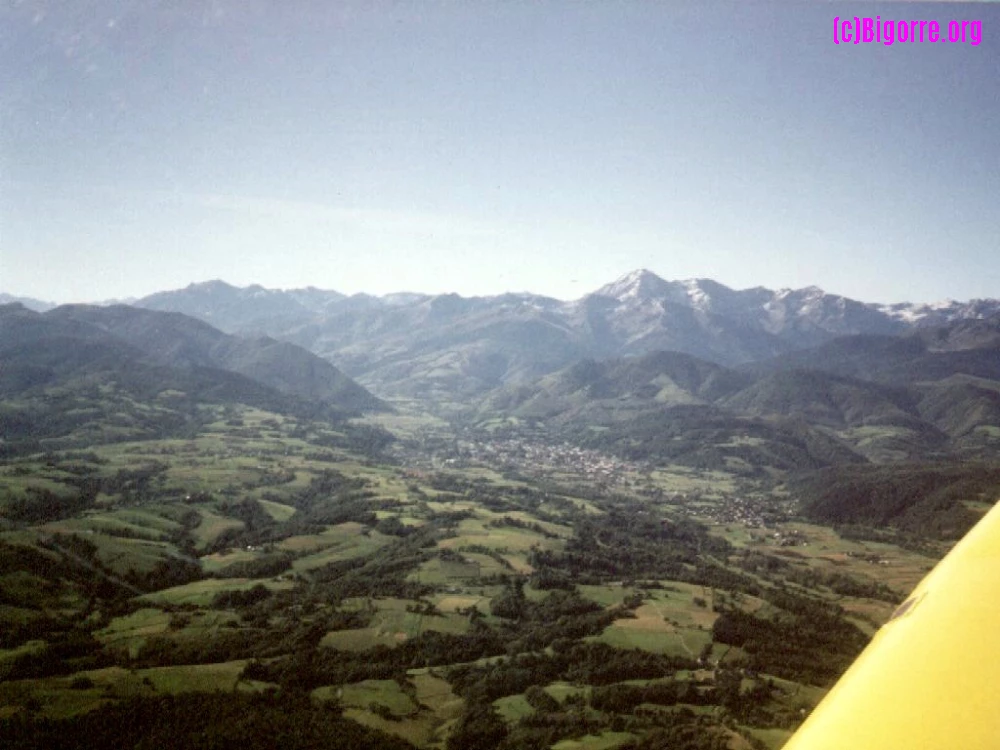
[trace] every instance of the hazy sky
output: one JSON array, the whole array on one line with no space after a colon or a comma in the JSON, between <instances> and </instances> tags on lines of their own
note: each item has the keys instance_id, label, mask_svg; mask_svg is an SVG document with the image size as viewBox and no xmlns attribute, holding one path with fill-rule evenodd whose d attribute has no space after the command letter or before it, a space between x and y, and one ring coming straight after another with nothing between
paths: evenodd
<instances>
[{"instance_id":1,"label":"hazy sky","mask_svg":"<svg viewBox=\"0 0 1000 750\"><path fill-rule=\"evenodd\" d=\"M141 295L214 278L284 288L311 285L347 292L454 291L468 295L524 290L573 299L639 266L670 279L709 277L734 287L814 285L871 302L1000 296L1000 6L987 4L748 2L376 2L225 0L0 0L0 291L61 302ZM982 43L833 44L833 18L856 15L898 20L980 20Z\"/></svg>"}]
</instances>

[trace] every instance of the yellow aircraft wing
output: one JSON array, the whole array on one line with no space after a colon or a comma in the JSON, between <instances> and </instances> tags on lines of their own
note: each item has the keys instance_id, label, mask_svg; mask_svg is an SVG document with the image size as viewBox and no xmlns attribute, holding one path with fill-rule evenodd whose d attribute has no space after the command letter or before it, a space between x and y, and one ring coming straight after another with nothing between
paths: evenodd
<instances>
[{"instance_id":1,"label":"yellow aircraft wing","mask_svg":"<svg viewBox=\"0 0 1000 750\"><path fill-rule=\"evenodd\" d=\"M1000 746L1000 503L987 514L920 583L782 750L997 750Z\"/></svg>"}]
</instances>

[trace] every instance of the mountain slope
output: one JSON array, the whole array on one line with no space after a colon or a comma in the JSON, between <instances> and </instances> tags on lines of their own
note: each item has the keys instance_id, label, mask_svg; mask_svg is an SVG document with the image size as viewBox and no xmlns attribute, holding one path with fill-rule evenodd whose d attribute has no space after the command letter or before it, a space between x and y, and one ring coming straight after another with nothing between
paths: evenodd
<instances>
[{"instance_id":1,"label":"mountain slope","mask_svg":"<svg viewBox=\"0 0 1000 750\"><path fill-rule=\"evenodd\" d=\"M5 293L0 293L0 305L5 305L17 303L31 310L38 312L44 312L58 306L54 303L48 302L28 297L20 297Z\"/></svg>"},{"instance_id":2,"label":"mountain slope","mask_svg":"<svg viewBox=\"0 0 1000 750\"><path fill-rule=\"evenodd\" d=\"M335 359L353 376L387 394L448 400L458 397L471 397L505 383L529 379L557 369L587 355L588 349L581 336L559 314L563 302L526 295L506 295L495 298L463 298L456 295L444 295L406 300L392 306L367 301L362 308L352 297L344 301L322 321L287 331L285 337L329 359Z\"/></svg>"},{"instance_id":3,"label":"mountain slope","mask_svg":"<svg viewBox=\"0 0 1000 750\"><path fill-rule=\"evenodd\" d=\"M245 404L272 412L339 422L362 409L379 407L381 403L323 360L288 343L266 340L248 341L222 334L203 323L179 314L145 311L123 306L103 308L68 306L40 314L16 304L0 306L0 456L96 443L185 435L206 420L218 419L218 406Z\"/></svg>"},{"instance_id":4,"label":"mountain slope","mask_svg":"<svg viewBox=\"0 0 1000 750\"><path fill-rule=\"evenodd\" d=\"M206 419L216 419L212 405L247 404L272 412L340 420L346 413L331 406L290 395L238 373L206 366L171 367L102 329L82 321L35 313L19 305L0 306L0 455L4 456L99 443L185 435Z\"/></svg>"},{"instance_id":5,"label":"mountain slope","mask_svg":"<svg viewBox=\"0 0 1000 750\"><path fill-rule=\"evenodd\" d=\"M61 321L75 321L92 325L135 347L163 364L175 367L209 367L235 372L279 390L305 399L323 401L347 410L358 411L382 408L381 402L326 361L297 346L265 337L250 339L225 334L198 320L178 313L165 313L118 305L103 307L70 305L57 308L46 315L49 319Z\"/></svg>"},{"instance_id":6,"label":"mountain slope","mask_svg":"<svg viewBox=\"0 0 1000 750\"><path fill-rule=\"evenodd\" d=\"M797 290L733 289L707 279L667 281L644 269L627 275L575 301L565 302L537 295L519 294L464 298L454 294L434 296L415 294L345 296L316 289L277 291L254 286L242 290L217 281L150 296L136 303L142 307L185 312L231 332L263 331L306 348L333 362L368 386L383 394L434 399L471 398L502 385L526 382L564 368L581 359L632 356L660 350L678 351L727 366L756 362L824 344L840 336L865 335L896 341L896 335L946 319L957 320L1000 312L1000 301L988 300L932 306L866 304L811 287ZM862 369L837 371L840 375L866 377ZM806 361L790 365L825 370Z\"/></svg>"},{"instance_id":7,"label":"mountain slope","mask_svg":"<svg viewBox=\"0 0 1000 750\"><path fill-rule=\"evenodd\" d=\"M992 381L956 375L934 383L921 385L917 389L921 396L918 407L922 417L953 438L961 449L970 451L983 450L995 452L1000 446L1000 381Z\"/></svg>"},{"instance_id":8,"label":"mountain slope","mask_svg":"<svg viewBox=\"0 0 1000 750\"><path fill-rule=\"evenodd\" d=\"M738 411L751 414L775 414L801 418L811 423L838 428L853 426L884 424L913 426L919 421L914 396L903 390L813 370L788 370L764 376L747 388L724 400L724 405Z\"/></svg>"},{"instance_id":9,"label":"mountain slope","mask_svg":"<svg viewBox=\"0 0 1000 750\"><path fill-rule=\"evenodd\" d=\"M678 463L703 468L722 469L755 475L767 469L783 471L814 468L839 463L864 462L864 458L836 435L818 430L801 419L774 412L751 413L729 407L728 401L754 385L748 375L678 352L655 352L640 357L581 362L529 384L507 386L486 397L477 418L485 423L499 416L515 417L576 443L655 463Z\"/></svg>"},{"instance_id":10,"label":"mountain slope","mask_svg":"<svg viewBox=\"0 0 1000 750\"><path fill-rule=\"evenodd\" d=\"M576 414L598 407L624 421L633 411L668 406L708 404L723 395L735 392L749 382L748 377L718 365L682 353L661 351L639 357L598 361L587 359L533 383L506 387L491 394L483 403L483 412L500 411L523 418L542 418L572 411Z\"/></svg>"},{"instance_id":11,"label":"mountain slope","mask_svg":"<svg viewBox=\"0 0 1000 750\"><path fill-rule=\"evenodd\" d=\"M904 384L941 380L957 374L1000 381L1000 315L990 319L959 321L942 327L916 330L900 337L860 335L839 338L817 347L790 353L748 366L746 370L759 373L798 369L820 370L841 376L858 378L885 383Z\"/></svg>"},{"instance_id":12,"label":"mountain slope","mask_svg":"<svg viewBox=\"0 0 1000 750\"><path fill-rule=\"evenodd\" d=\"M677 352L658 352L641 356L581 362L528 383L511 384L493 391L483 400L475 418L483 423L512 417L546 427L575 441L640 457L730 468L743 464L787 469L866 460L879 463L904 461L989 458L1000 445L1000 378L985 378L1000 369L1000 343L997 321L959 321L943 328L930 328L902 336L852 336L736 370ZM641 279L632 288L655 287L650 279ZM799 363L831 368L802 370Z\"/></svg>"},{"instance_id":13,"label":"mountain slope","mask_svg":"<svg viewBox=\"0 0 1000 750\"><path fill-rule=\"evenodd\" d=\"M994 503L1000 488L1000 469L994 464L960 463L946 464L922 463L914 465L836 467L794 477L789 484L790 493L801 500L804 514L822 524L866 524L882 528L892 526L922 537L954 539L961 537L979 518L981 513L969 507L972 502Z\"/></svg>"},{"instance_id":14,"label":"mountain slope","mask_svg":"<svg viewBox=\"0 0 1000 750\"><path fill-rule=\"evenodd\" d=\"M271 290L255 285L245 288L238 288L218 280L191 285L183 289L153 294L139 301L138 306L153 310L179 312L198 318L224 331L257 330L268 331L298 322L309 320L329 303L343 298L342 294L309 288L286 293L279 290Z\"/></svg>"}]
</instances>

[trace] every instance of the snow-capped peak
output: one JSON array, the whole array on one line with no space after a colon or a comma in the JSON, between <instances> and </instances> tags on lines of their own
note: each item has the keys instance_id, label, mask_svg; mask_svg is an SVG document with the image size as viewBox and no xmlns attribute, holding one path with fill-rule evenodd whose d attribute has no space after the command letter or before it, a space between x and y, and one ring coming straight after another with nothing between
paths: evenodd
<instances>
[{"instance_id":1,"label":"snow-capped peak","mask_svg":"<svg viewBox=\"0 0 1000 750\"><path fill-rule=\"evenodd\" d=\"M670 287L669 283L647 269L638 269L597 290L595 294L602 296L614 298L623 301L630 299L645 299L650 297L663 295L668 292Z\"/></svg>"},{"instance_id":2,"label":"snow-capped peak","mask_svg":"<svg viewBox=\"0 0 1000 750\"><path fill-rule=\"evenodd\" d=\"M711 299L700 280L696 279L691 279L681 282L685 289L688 297L692 306L698 308L704 308L710 303Z\"/></svg>"}]
</instances>

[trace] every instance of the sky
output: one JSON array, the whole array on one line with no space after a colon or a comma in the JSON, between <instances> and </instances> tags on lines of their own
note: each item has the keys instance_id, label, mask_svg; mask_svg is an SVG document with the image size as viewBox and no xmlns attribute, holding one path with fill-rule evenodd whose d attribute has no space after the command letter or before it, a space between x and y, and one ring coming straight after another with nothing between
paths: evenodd
<instances>
[{"instance_id":1,"label":"sky","mask_svg":"<svg viewBox=\"0 0 1000 750\"><path fill-rule=\"evenodd\" d=\"M639 267L668 279L710 278L735 288L817 286L872 303L1000 297L1000 5L951 3L498 1L437 2L206 0L0 0L0 292L60 302L132 297L212 279L277 288L313 286L349 293L423 292L480 295L523 290L573 300ZM952 43L834 44L834 17L981 22L981 40Z\"/></svg>"}]
</instances>

